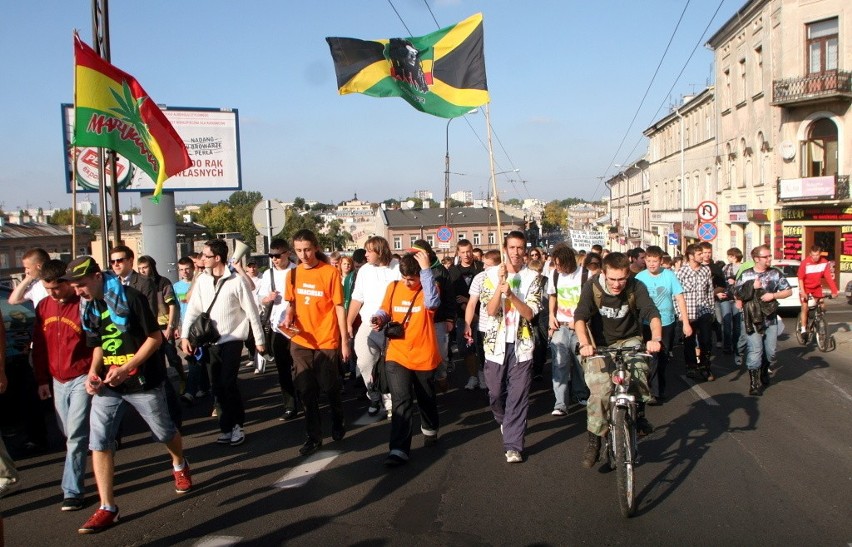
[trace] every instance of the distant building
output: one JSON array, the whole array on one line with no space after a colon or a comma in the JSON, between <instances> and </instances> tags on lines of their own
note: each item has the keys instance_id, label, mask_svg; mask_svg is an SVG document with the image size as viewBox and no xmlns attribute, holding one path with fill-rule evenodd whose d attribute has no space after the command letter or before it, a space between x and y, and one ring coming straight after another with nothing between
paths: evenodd
<instances>
[{"instance_id":1,"label":"distant building","mask_svg":"<svg viewBox=\"0 0 852 547\"><path fill-rule=\"evenodd\" d=\"M513 230L526 230L526 225L523 217L514 216L503 211L500 213L502 236L497 233L495 209L489 208L462 207L450 209L450 219L447 223L443 208L407 210L381 210L381 214L385 237L389 241L392 251L401 252L412 245L415 240L424 239L440 254L450 254L454 252L456 242L461 239L468 239L477 247L485 249L497 249L501 246L503 237ZM437 238L438 228L447 225L453 230L453 236L443 250Z\"/></svg>"},{"instance_id":2,"label":"distant building","mask_svg":"<svg viewBox=\"0 0 852 547\"><path fill-rule=\"evenodd\" d=\"M31 248L38 247L45 249L52 257L68 260L74 255L89 254L91 246L91 232L86 228L78 229L77 246L76 253L72 253L72 236L67 227L35 222L10 222L4 217L0 215L0 279L24 272L21 261L24 254Z\"/></svg>"},{"instance_id":3,"label":"distant building","mask_svg":"<svg viewBox=\"0 0 852 547\"><path fill-rule=\"evenodd\" d=\"M431 200L433 199L433 195L432 191L426 190L416 190L413 197L420 198L418 199L425 200Z\"/></svg>"},{"instance_id":4,"label":"distant building","mask_svg":"<svg viewBox=\"0 0 852 547\"><path fill-rule=\"evenodd\" d=\"M468 190L460 190L450 195L451 199L461 202L465 204L473 204L473 192Z\"/></svg>"}]
</instances>

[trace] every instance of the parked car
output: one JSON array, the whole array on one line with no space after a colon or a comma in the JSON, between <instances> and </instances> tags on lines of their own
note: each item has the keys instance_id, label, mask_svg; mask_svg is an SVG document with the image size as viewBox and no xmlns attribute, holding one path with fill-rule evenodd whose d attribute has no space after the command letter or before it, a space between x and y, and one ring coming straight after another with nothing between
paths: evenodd
<instances>
[{"instance_id":1,"label":"parked car","mask_svg":"<svg viewBox=\"0 0 852 547\"><path fill-rule=\"evenodd\" d=\"M27 362L31 340L33 323L35 319L35 314L31 302L27 301L23 304L17 305L10 305L8 301L12 291L9 287L0 286L0 309L2 313L6 335L6 359L7 367L12 363L20 361Z\"/></svg>"},{"instance_id":2,"label":"parked car","mask_svg":"<svg viewBox=\"0 0 852 547\"><path fill-rule=\"evenodd\" d=\"M845 288L845 295L847 299L847 304L852 304L852 281L848 282Z\"/></svg>"},{"instance_id":3,"label":"parked car","mask_svg":"<svg viewBox=\"0 0 852 547\"><path fill-rule=\"evenodd\" d=\"M801 304L799 299L798 280L798 272L800 261L788 259L778 259L772 261L772 266L782 271L785 277L793 289L791 296L778 301L780 310L785 310L800 309Z\"/></svg>"}]
</instances>

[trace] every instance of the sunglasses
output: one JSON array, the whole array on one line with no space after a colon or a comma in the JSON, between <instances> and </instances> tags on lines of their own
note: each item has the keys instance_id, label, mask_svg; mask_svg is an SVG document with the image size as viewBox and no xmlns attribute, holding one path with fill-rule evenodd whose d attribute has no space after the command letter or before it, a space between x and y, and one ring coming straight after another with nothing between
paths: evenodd
<instances>
[{"instance_id":1,"label":"sunglasses","mask_svg":"<svg viewBox=\"0 0 852 547\"><path fill-rule=\"evenodd\" d=\"M126 256L125 258L111 259L109 260L110 264L118 264L123 262L127 260Z\"/></svg>"},{"instance_id":2,"label":"sunglasses","mask_svg":"<svg viewBox=\"0 0 852 547\"><path fill-rule=\"evenodd\" d=\"M273 258L275 259L279 258L284 254L282 253L269 253L268 256L269 258Z\"/></svg>"}]
</instances>

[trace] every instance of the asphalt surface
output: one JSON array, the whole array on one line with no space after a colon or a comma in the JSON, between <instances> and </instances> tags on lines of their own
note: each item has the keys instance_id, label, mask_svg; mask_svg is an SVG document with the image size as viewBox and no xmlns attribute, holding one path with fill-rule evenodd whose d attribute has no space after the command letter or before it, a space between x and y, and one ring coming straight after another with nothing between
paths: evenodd
<instances>
[{"instance_id":1,"label":"asphalt surface","mask_svg":"<svg viewBox=\"0 0 852 547\"><path fill-rule=\"evenodd\" d=\"M779 342L778 369L763 397L747 396L747 374L735 368L730 356L718 354L712 365L719 379L695 385L685 378L677 346L669 375L668 400L647 413L658 429L640 442L641 464L637 469L638 515L622 519L615 497L615 475L601 467L586 471L579 464L586 437L584 408L574 404L566 418L551 417L552 394L547 366L544 380L533 383L525 462L506 464L498 428L491 416L484 391L467 392L461 388L467 378L459 366L452 376L453 388L440 396L441 426L439 446L424 448L419 430L414 436L410 464L396 469L383 468L390 424L366 416L367 403L354 383L346 384L345 407L350 424L346 437L338 443L330 440L330 417L325 410L326 445L310 461L320 470L314 475L299 466L307 461L297 453L304 439L304 420L278 421L281 409L275 369L258 376L245 367L240 380L247 408L246 443L237 447L215 445L218 431L209 399L185 409L185 444L196 487L184 496L175 494L166 450L153 442L135 414L116 459L116 493L122 520L113 528L97 535L79 536L76 529L97 509L97 496L90 470L84 511L60 512L61 441L54 436L54 452L33 456L19 454L22 487L2 501L7 545L372 545L779 545L849 545L852 535L848 524L852 515L852 426L847 419L852 408L852 309L844 300L830 303L829 316L837 343L835 351L822 354L812 345L800 347L791 333L796 318L786 317L786 332Z\"/></svg>"}]
</instances>

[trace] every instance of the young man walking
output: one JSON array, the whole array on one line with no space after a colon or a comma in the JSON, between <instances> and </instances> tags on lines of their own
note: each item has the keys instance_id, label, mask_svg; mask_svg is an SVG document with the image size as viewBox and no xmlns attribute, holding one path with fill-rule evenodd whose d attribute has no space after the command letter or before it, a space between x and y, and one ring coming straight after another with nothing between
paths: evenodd
<instances>
[{"instance_id":1,"label":"young man walking","mask_svg":"<svg viewBox=\"0 0 852 547\"><path fill-rule=\"evenodd\" d=\"M89 418L91 397L86 390L86 379L91 366L93 351L87 344L80 320L80 300L72 286L61 278L66 273L66 264L60 260L48 260L41 268L41 282L48 295L37 305L33 334L32 358L40 400L48 400L51 396L50 384L52 380L54 404L61 429L66 439L66 455L61 486L63 493L62 511L75 511L83 508L84 496L84 481L89 439Z\"/></svg>"},{"instance_id":2,"label":"young man walking","mask_svg":"<svg viewBox=\"0 0 852 547\"><path fill-rule=\"evenodd\" d=\"M103 271L91 256L81 256L71 262L62 278L73 286L77 295L86 300L81 313L81 322L89 343L94 347L92 362L86 381L86 390L93 398L91 403L89 448L92 452L93 467L100 498L100 508L78 530L82 534L99 532L115 524L120 516L113 489L115 436L122 417L128 405L133 406L149 426L155 439L165 444L172 460L176 493L187 493L192 487L189 465L183 455L182 438L169 415L163 385L166 375L162 356L158 351L163 339L159 326L145 298L132 287L125 287L115 275Z\"/></svg>"},{"instance_id":3,"label":"young man walking","mask_svg":"<svg viewBox=\"0 0 852 547\"><path fill-rule=\"evenodd\" d=\"M511 231L504 240L504 253L507 261L498 267L487 271L480 298L487 303L487 313L493 319L485 336L485 365L484 372L492 412L501 429L505 454L507 463L518 463L523 461L523 457L534 346L534 337L531 322L541 306L543 288L540 275L525 267L526 238L522 231Z\"/></svg>"}]
</instances>

